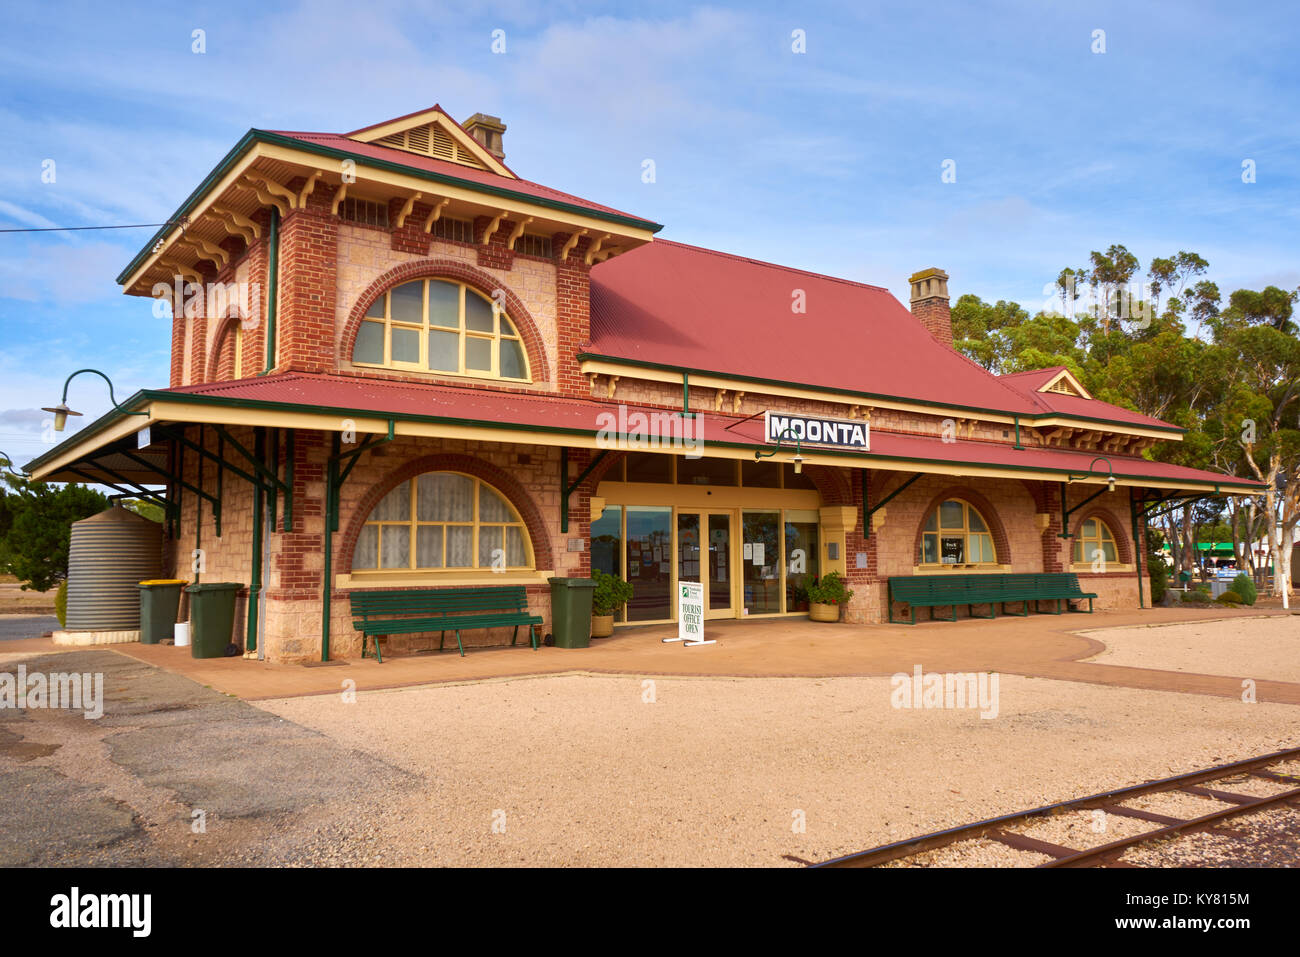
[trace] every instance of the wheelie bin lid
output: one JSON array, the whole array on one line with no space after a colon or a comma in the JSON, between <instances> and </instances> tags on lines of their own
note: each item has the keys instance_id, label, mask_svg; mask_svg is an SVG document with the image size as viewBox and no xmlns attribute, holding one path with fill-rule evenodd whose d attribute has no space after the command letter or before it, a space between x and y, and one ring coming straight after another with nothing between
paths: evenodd
<instances>
[{"instance_id":1,"label":"wheelie bin lid","mask_svg":"<svg viewBox=\"0 0 1300 957\"><path fill-rule=\"evenodd\" d=\"M174 579L157 579L153 580L143 580L138 583L138 587L155 586L180 585L184 585L188 584L188 580Z\"/></svg>"},{"instance_id":2,"label":"wheelie bin lid","mask_svg":"<svg viewBox=\"0 0 1300 957\"><path fill-rule=\"evenodd\" d=\"M242 583L224 582L216 583L202 583L189 585L185 590L188 593L195 593L209 591L215 591L238 590L245 587Z\"/></svg>"},{"instance_id":3,"label":"wheelie bin lid","mask_svg":"<svg viewBox=\"0 0 1300 957\"><path fill-rule=\"evenodd\" d=\"M552 585L558 585L570 588L595 588L597 583L592 578L570 577L549 577L548 582Z\"/></svg>"}]
</instances>

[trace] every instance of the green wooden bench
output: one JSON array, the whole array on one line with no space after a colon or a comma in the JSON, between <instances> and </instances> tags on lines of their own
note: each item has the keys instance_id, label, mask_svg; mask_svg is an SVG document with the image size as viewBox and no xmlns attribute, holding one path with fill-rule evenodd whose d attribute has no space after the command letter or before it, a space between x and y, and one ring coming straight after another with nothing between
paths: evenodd
<instances>
[{"instance_id":1,"label":"green wooden bench","mask_svg":"<svg viewBox=\"0 0 1300 957\"><path fill-rule=\"evenodd\" d=\"M933 621L936 607L951 607L952 617L943 620L957 620L957 607L965 605L972 617L995 618L1000 604L1005 615L1007 603L1021 604L1020 616L1028 616L1031 603L1037 612L1041 601L1055 601L1055 614L1061 614L1063 608L1073 611L1069 603L1087 599L1091 615L1096 594L1083 592L1076 573L1022 573L1018 574L976 574L891 577L889 581L889 623L916 624L916 608L928 607ZM895 602L909 604L910 620L895 619L893 607ZM989 605L989 615L974 616L973 606Z\"/></svg>"},{"instance_id":2,"label":"green wooden bench","mask_svg":"<svg viewBox=\"0 0 1300 957\"><path fill-rule=\"evenodd\" d=\"M519 627L527 625L533 650L538 648L537 628L543 623L543 618L529 613L525 587L486 587L352 592L350 599L355 628L363 634L362 658L366 657L366 642L373 642L375 657L382 663L379 640L392 635L440 632L439 652L443 650L446 632L453 631L462 657L465 653L460 636L462 630L514 626L512 645L516 644Z\"/></svg>"}]
</instances>

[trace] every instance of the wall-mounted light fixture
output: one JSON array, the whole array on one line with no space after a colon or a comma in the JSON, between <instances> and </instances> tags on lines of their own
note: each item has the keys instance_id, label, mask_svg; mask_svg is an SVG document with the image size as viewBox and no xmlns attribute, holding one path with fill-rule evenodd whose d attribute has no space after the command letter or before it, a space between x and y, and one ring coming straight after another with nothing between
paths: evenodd
<instances>
[{"instance_id":1,"label":"wall-mounted light fixture","mask_svg":"<svg viewBox=\"0 0 1300 957\"><path fill-rule=\"evenodd\" d=\"M60 403L53 407L46 407L41 410L54 414L54 429L58 432L64 431L68 416L82 416L82 413L70 409L67 404L67 393L70 382L78 375L89 372L100 376L108 385L111 401L115 409L123 414L134 415L149 415L143 411L132 411L121 408L114 395L113 384L107 375L96 369L87 368L78 370L70 375L65 382Z\"/></svg>"}]
</instances>

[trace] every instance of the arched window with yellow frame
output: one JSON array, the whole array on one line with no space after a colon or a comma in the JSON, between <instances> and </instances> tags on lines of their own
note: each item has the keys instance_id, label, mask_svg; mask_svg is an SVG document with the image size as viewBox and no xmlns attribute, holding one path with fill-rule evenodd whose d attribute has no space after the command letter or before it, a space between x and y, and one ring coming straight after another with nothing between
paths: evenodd
<instances>
[{"instance_id":1,"label":"arched window with yellow frame","mask_svg":"<svg viewBox=\"0 0 1300 957\"><path fill-rule=\"evenodd\" d=\"M525 570L534 568L533 550L524 522L509 501L492 486L475 477L456 472L428 472L398 485L374 507L362 528L354 551L352 571L381 570L465 571L470 570L501 571Z\"/></svg>"},{"instance_id":2,"label":"arched window with yellow frame","mask_svg":"<svg viewBox=\"0 0 1300 957\"><path fill-rule=\"evenodd\" d=\"M395 286L377 298L368 309L359 326L353 348L352 362L358 365L524 382L531 381L527 352L517 327L496 301L467 284L443 279L422 279Z\"/></svg>"},{"instance_id":3,"label":"arched window with yellow frame","mask_svg":"<svg viewBox=\"0 0 1300 957\"><path fill-rule=\"evenodd\" d=\"M1089 564L1100 561L1112 564L1118 563L1118 552L1115 537L1107 524L1099 518L1090 518L1082 523L1074 539L1073 562L1077 564Z\"/></svg>"},{"instance_id":4,"label":"arched window with yellow frame","mask_svg":"<svg viewBox=\"0 0 1300 957\"><path fill-rule=\"evenodd\" d=\"M921 537L920 564L933 566L954 565L996 565L997 558L992 536L986 521L975 507L960 499L943 501L925 520Z\"/></svg>"}]
</instances>

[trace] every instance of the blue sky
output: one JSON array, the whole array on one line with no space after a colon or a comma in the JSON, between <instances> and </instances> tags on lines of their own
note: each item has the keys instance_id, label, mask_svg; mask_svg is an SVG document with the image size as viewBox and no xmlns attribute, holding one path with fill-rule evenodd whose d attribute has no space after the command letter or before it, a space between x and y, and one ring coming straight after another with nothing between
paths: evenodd
<instances>
[{"instance_id":1,"label":"blue sky","mask_svg":"<svg viewBox=\"0 0 1300 957\"><path fill-rule=\"evenodd\" d=\"M1294 4L1001 2L694 5L506 2L409 5L328 1L297 4L232 0L218 4L11 4L0 48L0 228L148 223L163 221L248 128L346 131L438 103L460 120L479 110L505 119L507 161L520 175L666 224L661 236L887 286L905 302L909 273L936 264L951 273L951 293L1015 299L1035 309L1061 267L1083 265L1089 251L1122 242L1143 262L1184 249L1204 255L1221 290L1300 285L1300 120ZM53 403L68 372L93 365L113 377L119 397L167 382L169 322L153 317L150 300L123 297L112 280L153 230L0 235L0 447L22 462L44 450L38 408ZM73 384L69 404L93 417L110 407L101 380L86 375ZM1244 159L1256 161L1257 182L1241 182ZM792 53L793 30L804 30L807 53ZM205 30L206 53L192 53L192 32ZM642 161L655 160L656 182L642 183ZM956 183L940 182L946 159L956 163ZM505 53L491 52L494 30L505 31ZM1092 53L1094 30L1105 30L1105 53ZM55 183L41 182L46 159L55 160Z\"/></svg>"}]
</instances>

